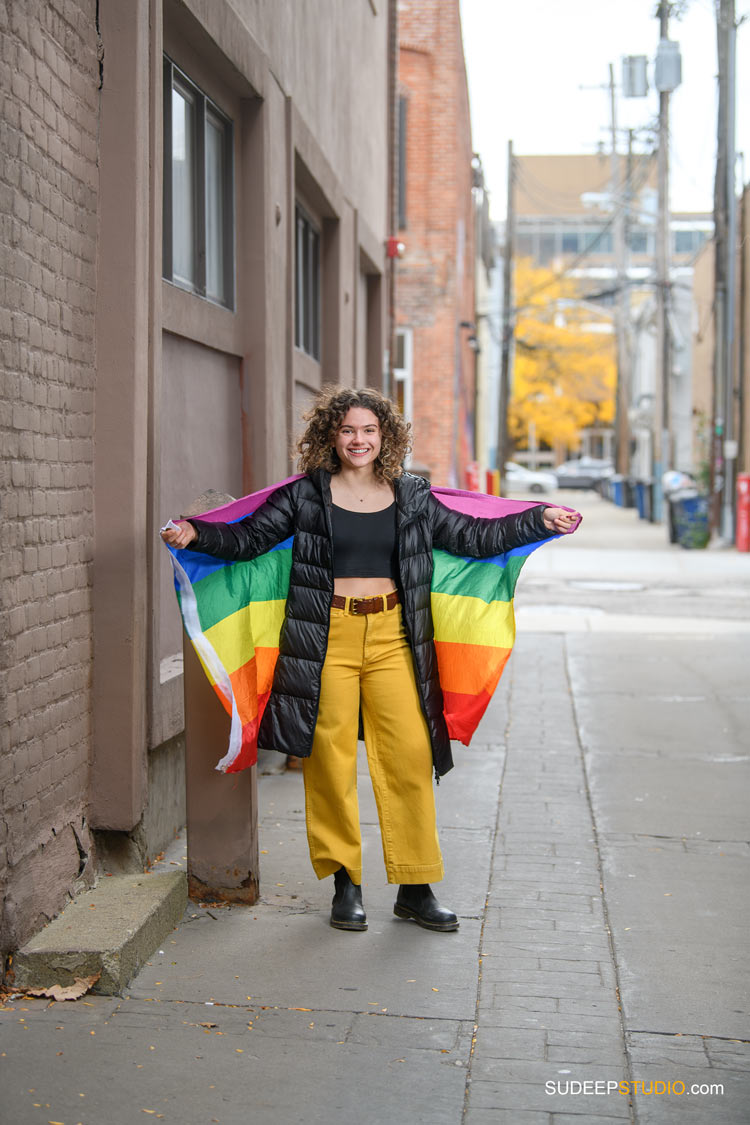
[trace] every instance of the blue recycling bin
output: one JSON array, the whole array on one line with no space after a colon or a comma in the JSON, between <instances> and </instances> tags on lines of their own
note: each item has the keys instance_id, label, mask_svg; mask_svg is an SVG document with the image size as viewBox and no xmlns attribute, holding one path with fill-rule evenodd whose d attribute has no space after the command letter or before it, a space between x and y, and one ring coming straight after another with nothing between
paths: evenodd
<instances>
[{"instance_id":1,"label":"blue recycling bin","mask_svg":"<svg viewBox=\"0 0 750 1125\"><path fill-rule=\"evenodd\" d=\"M707 546L710 538L709 519L709 500L708 496L696 494L691 496L676 496L671 499L671 512L673 531L677 543L685 549L702 549Z\"/></svg>"},{"instance_id":2,"label":"blue recycling bin","mask_svg":"<svg viewBox=\"0 0 750 1125\"><path fill-rule=\"evenodd\" d=\"M628 508L633 508L635 505L635 480L631 477L625 477L623 482L624 498L624 506Z\"/></svg>"},{"instance_id":3,"label":"blue recycling bin","mask_svg":"<svg viewBox=\"0 0 750 1125\"><path fill-rule=\"evenodd\" d=\"M637 480L635 483L635 504L638 512L639 518L650 521L652 518L652 482L649 480Z\"/></svg>"},{"instance_id":4,"label":"blue recycling bin","mask_svg":"<svg viewBox=\"0 0 750 1125\"><path fill-rule=\"evenodd\" d=\"M616 505L622 507L624 506L625 499L624 476L617 474L609 477L611 498Z\"/></svg>"}]
</instances>

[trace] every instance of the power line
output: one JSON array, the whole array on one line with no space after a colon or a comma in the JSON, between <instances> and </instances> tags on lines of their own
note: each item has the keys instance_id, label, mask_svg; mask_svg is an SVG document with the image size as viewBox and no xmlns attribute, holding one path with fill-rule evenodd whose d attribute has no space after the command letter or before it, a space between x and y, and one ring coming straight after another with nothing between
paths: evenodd
<instances>
[{"instance_id":1,"label":"power line","mask_svg":"<svg viewBox=\"0 0 750 1125\"><path fill-rule=\"evenodd\" d=\"M613 228L615 221L614 215L603 224L599 232L592 240L587 247L576 256L572 260L564 270L555 272L553 276L523 296L526 302L538 293L563 280L583 262L587 259L600 243L606 233ZM633 176L629 182L631 187L634 192L645 183L650 173L650 163L654 154L652 153L641 169L639 177ZM514 312L517 313L529 307L527 303L515 307Z\"/></svg>"}]
</instances>

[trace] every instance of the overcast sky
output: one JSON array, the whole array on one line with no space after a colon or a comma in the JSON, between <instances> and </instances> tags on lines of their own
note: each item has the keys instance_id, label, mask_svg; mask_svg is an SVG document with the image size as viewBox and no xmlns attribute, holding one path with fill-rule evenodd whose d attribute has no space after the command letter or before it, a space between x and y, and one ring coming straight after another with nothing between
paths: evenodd
<instances>
[{"instance_id":1,"label":"overcast sky","mask_svg":"<svg viewBox=\"0 0 750 1125\"><path fill-rule=\"evenodd\" d=\"M460 0L472 115L473 147L481 156L490 193L493 218L503 218L505 211L507 142L511 138L516 154L596 152L600 142L609 147L609 90L595 88L609 83L609 62L615 63L615 82L621 82L621 57L628 54L655 55L659 34L655 0ZM684 17L670 21L670 37L681 45L683 82L671 98L671 202L673 210L712 211L717 102L716 87L717 62L714 0L690 0ZM737 32L737 151L745 151L744 182L750 180L750 18ZM618 126L636 128L654 123L658 112L658 95L652 87L644 99L618 99ZM737 16L750 15L750 0L736 0Z\"/></svg>"}]
</instances>

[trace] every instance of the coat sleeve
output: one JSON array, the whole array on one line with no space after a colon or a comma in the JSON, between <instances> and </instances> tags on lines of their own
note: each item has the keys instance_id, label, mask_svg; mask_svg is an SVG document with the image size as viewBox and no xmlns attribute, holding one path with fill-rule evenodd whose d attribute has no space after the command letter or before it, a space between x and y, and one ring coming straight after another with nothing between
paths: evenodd
<instances>
[{"instance_id":1,"label":"coat sleeve","mask_svg":"<svg viewBox=\"0 0 750 1125\"><path fill-rule=\"evenodd\" d=\"M493 518L474 517L448 508L430 492L428 499L428 509L432 526L433 546L455 555L477 558L490 557L524 545L555 536L544 526L543 513L546 505L539 505L519 513Z\"/></svg>"},{"instance_id":2,"label":"coat sleeve","mask_svg":"<svg viewBox=\"0 0 750 1125\"><path fill-rule=\"evenodd\" d=\"M232 523L215 523L192 518L189 521L197 532L197 538L190 544L188 549L230 561L248 561L265 553L294 534L295 512L294 498L289 487L283 486L276 491L252 514Z\"/></svg>"}]
</instances>

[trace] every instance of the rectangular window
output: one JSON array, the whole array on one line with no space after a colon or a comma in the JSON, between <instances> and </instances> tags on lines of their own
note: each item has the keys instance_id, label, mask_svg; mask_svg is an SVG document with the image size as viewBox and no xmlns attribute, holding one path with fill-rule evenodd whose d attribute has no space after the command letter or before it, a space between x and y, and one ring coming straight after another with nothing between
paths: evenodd
<instances>
[{"instance_id":1,"label":"rectangular window","mask_svg":"<svg viewBox=\"0 0 750 1125\"><path fill-rule=\"evenodd\" d=\"M413 336L411 328L397 331L394 343L395 347L392 366L394 379L393 392L393 397L402 415L406 421L411 421L413 417ZM409 457L405 463L409 465Z\"/></svg>"},{"instance_id":2,"label":"rectangular window","mask_svg":"<svg viewBox=\"0 0 750 1125\"><path fill-rule=\"evenodd\" d=\"M600 229L586 231L584 235L584 244L583 248L586 253L593 254L611 254L613 251L613 241L611 232Z\"/></svg>"},{"instance_id":3,"label":"rectangular window","mask_svg":"<svg viewBox=\"0 0 750 1125\"><path fill-rule=\"evenodd\" d=\"M407 97L399 97L398 129L398 228L403 230L406 226L406 159L407 127Z\"/></svg>"},{"instance_id":4,"label":"rectangular window","mask_svg":"<svg viewBox=\"0 0 750 1125\"><path fill-rule=\"evenodd\" d=\"M233 124L165 55L164 62L164 156L163 277L172 283L226 307L234 307L234 247Z\"/></svg>"},{"instance_id":5,"label":"rectangular window","mask_svg":"<svg viewBox=\"0 0 750 1125\"><path fill-rule=\"evenodd\" d=\"M706 237L705 232L698 230L678 230L673 232L673 245L675 254L693 253L701 247Z\"/></svg>"},{"instance_id":6,"label":"rectangular window","mask_svg":"<svg viewBox=\"0 0 750 1125\"><path fill-rule=\"evenodd\" d=\"M295 286L295 345L315 360L320 360L320 234L306 214L298 205L296 209Z\"/></svg>"},{"instance_id":7,"label":"rectangular window","mask_svg":"<svg viewBox=\"0 0 750 1125\"><path fill-rule=\"evenodd\" d=\"M562 254L575 254L579 253L580 247L580 240L578 231L568 231L562 233Z\"/></svg>"},{"instance_id":8,"label":"rectangular window","mask_svg":"<svg viewBox=\"0 0 750 1125\"><path fill-rule=\"evenodd\" d=\"M539 263L543 265L549 263L556 253L556 235L553 233L542 233L539 237L539 252L538 259Z\"/></svg>"},{"instance_id":9,"label":"rectangular window","mask_svg":"<svg viewBox=\"0 0 750 1125\"><path fill-rule=\"evenodd\" d=\"M634 253L641 254L645 254L649 252L649 234L645 231L641 231L635 230L630 232L628 241L630 250Z\"/></svg>"},{"instance_id":10,"label":"rectangular window","mask_svg":"<svg viewBox=\"0 0 750 1125\"><path fill-rule=\"evenodd\" d=\"M195 138L195 102L190 92L178 87L172 87L172 156L171 165L172 187L172 278L179 284L191 286L196 274L196 259L197 224L195 160L194 144Z\"/></svg>"}]
</instances>

